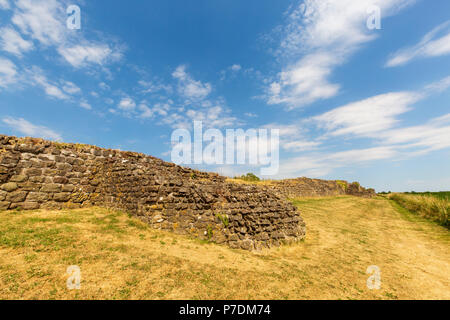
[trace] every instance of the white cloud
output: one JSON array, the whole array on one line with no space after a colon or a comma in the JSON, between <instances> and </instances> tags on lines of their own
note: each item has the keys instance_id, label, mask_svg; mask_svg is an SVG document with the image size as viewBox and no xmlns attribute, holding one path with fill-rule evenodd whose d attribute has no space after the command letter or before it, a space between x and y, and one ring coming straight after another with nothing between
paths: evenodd
<instances>
[{"instance_id":1,"label":"white cloud","mask_svg":"<svg viewBox=\"0 0 450 320\"><path fill-rule=\"evenodd\" d=\"M16 7L11 21L20 29L22 33L27 35L47 46L61 44L64 40L65 36L64 34L65 30L64 20L66 16L63 6L57 0L18 0L16 3Z\"/></svg>"},{"instance_id":2,"label":"white cloud","mask_svg":"<svg viewBox=\"0 0 450 320\"><path fill-rule=\"evenodd\" d=\"M103 82L101 82L100 84L99 82L99 87L103 90L110 90L110 86Z\"/></svg>"},{"instance_id":3,"label":"white cloud","mask_svg":"<svg viewBox=\"0 0 450 320\"><path fill-rule=\"evenodd\" d=\"M412 149L410 148L418 149L418 153L421 154L427 153L431 151L438 150L450 147L450 114L445 114L447 115L432 119L423 125L401 128L391 130L381 134L378 138L382 141L383 144L396 145L404 149Z\"/></svg>"},{"instance_id":4,"label":"white cloud","mask_svg":"<svg viewBox=\"0 0 450 320\"><path fill-rule=\"evenodd\" d=\"M92 106L86 101L88 100L82 99L80 102L80 107L81 107L87 110L91 110L92 108Z\"/></svg>"},{"instance_id":5,"label":"white cloud","mask_svg":"<svg viewBox=\"0 0 450 320\"><path fill-rule=\"evenodd\" d=\"M263 126L263 128L270 129L278 129L280 137L280 145L284 150L292 152L298 152L310 150L315 149L322 144L321 142L313 140L307 138L306 133L306 129L300 123L296 124L290 124L286 125L273 123Z\"/></svg>"},{"instance_id":6,"label":"white cloud","mask_svg":"<svg viewBox=\"0 0 450 320\"><path fill-rule=\"evenodd\" d=\"M320 142L304 140L298 140L296 141L290 141L283 143L282 144L283 149L287 150L288 151L297 152L315 149L316 148L322 144Z\"/></svg>"},{"instance_id":7,"label":"white cloud","mask_svg":"<svg viewBox=\"0 0 450 320\"><path fill-rule=\"evenodd\" d=\"M269 94L268 104L286 104L290 109L312 103L316 100L330 98L336 95L339 90L339 85L329 83L327 79L332 71L332 67L338 64L340 58L327 53L319 53L308 55L301 59L297 64L290 66L279 74L279 81L272 83L269 89Z\"/></svg>"},{"instance_id":8,"label":"white cloud","mask_svg":"<svg viewBox=\"0 0 450 320\"><path fill-rule=\"evenodd\" d=\"M4 9L5 10L10 9L10 5L8 1L9 0L0 0L0 9Z\"/></svg>"},{"instance_id":9,"label":"white cloud","mask_svg":"<svg viewBox=\"0 0 450 320\"><path fill-rule=\"evenodd\" d=\"M138 82L141 87L143 87L143 93L155 93L161 91L167 92L168 93L172 93L173 91L172 86L167 84L160 83L156 83L153 81L147 81L141 80Z\"/></svg>"},{"instance_id":10,"label":"white cloud","mask_svg":"<svg viewBox=\"0 0 450 320\"><path fill-rule=\"evenodd\" d=\"M86 45L78 45L71 47L62 47L58 48L58 52L64 57L66 61L76 68L84 67L90 64L95 64L102 65L112 60L117 60L121 58L122 54L118 51L113 51L108 45L104 44L88 44Z\"/></svg>"},{"instance_id":11,"label":"white cloud","mask_svg":"<svg viewBox=\"0 0 450 320\"><path fill-rule=\"evenodd\" d=\"M388 129L394 126L398 121L395 117L410 110L410 106L422 98L422 95L412 92L396 92L379 95L334 109L319 116L312 118L319 126L326 129L328 133L334 136L345 135L351 134L361 136L369 136Z\"/></svg>"},{"instance_id":12,"label":"white cloud","mask_svg":"<svg viewBox=\"0 0 450 320\"><path fill-rule=\"evenodd\" d=\"M431 84L425 87L427 88L425 88L429 93L438 92L442 92L450 88L450 76L445 78Z\"/></svg>"},{"instance_id":13,"label":"white cloud","mask_svg":"<svg viewBox=\"0 0 450 320\"><path fill-rule=\"evenodd\" d=\"M110 98L105 98L105 102L110 105L114 104L114 100Z\"/></svg>"},{"instance_id":14,"label":"white cloud","mask_svg":"<svg viewBox=\"0 0 450 320\"><path fill-rule=\"evenodd\" d=\"M84 38L81 33L74 33L66 27L66 15L64 3L56 0L18 0L11 21L19 28L22 33L38 41L44 46L48 47L52 46L56 48L58 53L70 64L76 68L86 67L92 65L98 65L102 66L107 63L119 60L122 56L122 50L115 45L109 45L105 43L95 43Z\"/></svg>"},{"instance_id":15,"label":"white cloud","mask_svg":"<svg viewBox=\"0 0 450 320\"><path fill-rule=\"evenodd\" d=\"M233 117L225 115L228 113L220 106L216 106L203 110L189 110L186 112L186 116L193 121L202 121L204 126L215 128L221 128L223 127L237 125L237 119Z\"/></svg>"},{"instance_id":16,"label":"white cloud","mask_svg":"<svg viewBox=\"0 0 450 320\"><path fill-rule=\"evenodd\" d=\"M387 67L394 67L406 64L415 59L435 57L450 54L450 21L448 21L435 28L424 36L420 42L414 46L402 49L394 54L391 57L386 64Z\"/></svg>"},{"instance_id":17,"label":"white cloud","mask_svg":"<svg viewBox=\"0 0 450 320\"><path fill-rule=\"evenodd\" d=\"M66 100L70 98L62 92L59 88L53 85L46 83L48 84L43 84L45 92L48 96L63 100Z\"/></svg>"},{"instance_id":18,"label":"white cloud","mask_svg":"<svg viewBox=\"0 0 450 320\"><path fill-rule=\"evenodd\" d=\"M23 53L32 49L33 45L31 41L24 40L18 32L11 28L8 27L0 29L0 41L1 49L5 51L15 55L21 57Z\"/></svg>"},{"instance_id":19,"label":"white cloud","mask_svg":"<svg viewBox=\"0 0 450 320\"><path fill-rule=\"evenodd\" d=\"M316 177L321 177L328 174L337 168L347 167L351 167L356 165L360 165L374 161L390 159L398 155L397 151L393 147L388 146L360 149L354 149L333 153L317 153L311 156L307 156L297 157L281 161L278 177L297 177L301 176Z\"/></svg>"},{"instance_id":20,"label":"white cloud","mask_svg":"<svg viewBox=\"0 0 450 320\"><path fill-rule=\"evenodd\" d=\"M70 96L63 92L63 90L59 88L56 84L50 82L44 74L41 69L35 67L34 66L32 70L28 72L29 80L30 80L32 84L41 86L44 90L46 94L50 97L62 100L69 100Z\"/></svg>"},{"instance_id":21,"label":"white cloud","mask_svg":"<svg viewBox=\"0 0 450 320\"><path fill-rule=\"evenodd\" d=\"M6 124L13 130L25 135L35 137L41 137L45 139L55 140L59 141L63 139L60 134L44 126L35 125L26 120L22 118L5 117L1 120Z\"/></svg>"},{"instance_id":22,"label":"white cloud","mask_svg":"<svg viewBox=\"0 0 450 320\"><path fill-rule=\"evenodd\" d=\"M0 87L6 87L11 84L15 83L17 81L16 74L17 76L17 71L16 66L14 63L7 59L0 57Z\"/></svg>"},{"instance_id":23,"label":"white cloud","mask_svg":"<svg viewBox=\"0 0 450 320\"><path fill-rule=\"evenodd\" d=\"M118 108L124 111L132 111L135 109L136 105L135 101L133 99L129 98L123 98L119 103Z\"/></svg>"},{"instance_id":24,"label":"white cloud","mask_svg":"<svg viewBox=\"0 0 450 320\"><path fill-rule=\"evenodd\" d=\"M297 152L326 146L324 142L331 137L340 136L347 136L351 138L369 137L374 147L362 149L353 149L334 152L314 152L306 156L287 159L280 167L279 177L290 177L302 175L316 177L328 174L337 168L364 164L371 161L392 159L399 160L426 154L433 151L450 148L450 113L433 119L422 125L411 126L402 128L397 126L400 122L396 117L411 110L413 104L432 93L439 92L449 87L449 79L445 78L425 87L421 92L394 92L376 96L342 106L315 117L300 121L298 125L281 125L273 124L268 126L275 128L280 127L280 143L285 150ZM325 130L325 134L314 140L305 138L305 131L300 125L311 124L311 123Z\"/></svg>"},{"instance_id":25,"label":"white cloud","mask_svg":"<svg viewBox=\"0 0 450 320\"><path fill-rule=\"evenodd\" d=\"M241 65L235 64L230 67L231 70L236 72L241 70L242 69Z\"/></svg>"},{"instance_id":26,"label":"white cloud","mask_svg":"<svg viewBox=\"0 0 450 320\"><path fill-rule=\"evenodd\" d=\"M63 88L62 88L66 93L71 94L77 94L81 92L81 90L78 86L73 83L69 81L64 81L63 84Z\"/></svg>"},{"instance_id":27,"label":"white cloud","mask_svg":"<svg viewBox=\"0 0 450 320\"><path fill-rule=\"evenodd\" d=\"M186 66L182 65L178 67L172 74L173 77L178 80L178 90L179 94L185 97L190 100L196 101L200 101L204 99L211 93L212 89L211 85L208 83L203 83L199 81L194 80L186 71Z\"/></svg>"},{"instance_id":28,"label":"white cloud","mask_svg":"<svg viewBox=\"0 0 450 320\"><path fill-rule=\"evenodd\" d=\"M295 8L287 15L287 23L282 30L282 38L276 53L279 58L287 62L275 81L272 81L267 90L267 103L272 104L285 104L291 109L301 107L322 99L327 99L336 95L339 91L340 85L331 83L329 79L334 69L345 62L356 51L365 43L375 39L375 33L366 27L366 22L369 17L366 10L373 5L380 7L384 18L395 13L405 6L414 2L414 0L338 0L306 0Z\"/></svg>"},{"instance_id":29,"label":"white cloud","mask_svg":"<svg viewBox=\"0 0 450 320\"><path fill-rule=\"evenodd\" d=\"M139 110L141 111L140 118L146 119L147 118L152 118L154 114L154 113L148 106L144 104L140 104L138 107Z\"/></svg>"}]
</instances>

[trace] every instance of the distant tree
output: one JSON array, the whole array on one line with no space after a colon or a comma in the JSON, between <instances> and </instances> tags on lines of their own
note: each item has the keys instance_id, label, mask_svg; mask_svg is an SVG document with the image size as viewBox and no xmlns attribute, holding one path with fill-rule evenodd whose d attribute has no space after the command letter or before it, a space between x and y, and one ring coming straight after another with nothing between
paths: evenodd
<instances>
[{"instance_id":1,"label":"distant tree","mask_svg":"<svg viewBox=\"0 0 450 320\"><path fill-rule=\"evenodd\" d=\"M242 179L241 180L253 182L260 181L261 179L254 174L252 173L248 173L245 175L243 175L239 177L235 177L238 179Z\"/></svg>"}]
</instances>

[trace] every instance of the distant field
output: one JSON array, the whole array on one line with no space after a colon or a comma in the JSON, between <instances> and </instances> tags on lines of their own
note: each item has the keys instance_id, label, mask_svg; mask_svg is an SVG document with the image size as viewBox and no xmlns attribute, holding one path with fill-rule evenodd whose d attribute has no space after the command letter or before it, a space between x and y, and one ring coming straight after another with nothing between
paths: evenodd
<instances>
[{"instance_id":1,"label":"distant field","mask_svg":"<svg viewBox=\"0 0 450 320\"><path fill-rule=\"evenodd\" d=\"M0 299L450 299L450 234L447 229L412 214L385 198L369 199L343 196L342 197L294 200L307 224L307 238L298 244L256 252L236 250L171 233L154 230L139 220L120 212L97 208L58 211L0 212ZM66 289L66 268L75 264L81 268L81 290ZM366 283L368 276L365 271L371 264L381 268L381 290L368 290Z\"/></svg>"},{"instance_id":2,"label":"distant field","mask_svg":"<svg viewBox=\"0 0 450 320\"><path fill-rule=\"evenodd\" d=\"M450 202L450 191L445 191L441 192L421 192L423 193L415 192L407 192L404 194L417 195L432 196L440 199L449 200Z\"/></svg>"}]
</instances>

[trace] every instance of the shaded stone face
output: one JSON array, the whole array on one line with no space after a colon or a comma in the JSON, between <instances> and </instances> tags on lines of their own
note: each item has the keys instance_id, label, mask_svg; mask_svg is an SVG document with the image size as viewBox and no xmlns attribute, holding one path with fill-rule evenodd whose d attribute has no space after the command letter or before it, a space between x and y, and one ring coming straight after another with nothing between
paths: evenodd
<instances>
[{"instance_id":1,"label":"shaded stone face","mask_svg":"<svg viewBox=\"0 0 450 320\"><path fill-rule=\"evenodd\" d=\"M225 178L216 174L201 172L177 166L153 157L137 153L107 150L91 146L55 143L39 139L0 136L0 210L20 208L25 210L42 208L49 209L74 208L94 205L123 210L135 215L155 228L168 230L226 244L231 247L252 250L299 240L305 236L305 225L296 208L272 192L253 185L238 185L226 182Z\"/></svg>"}]
</instances>

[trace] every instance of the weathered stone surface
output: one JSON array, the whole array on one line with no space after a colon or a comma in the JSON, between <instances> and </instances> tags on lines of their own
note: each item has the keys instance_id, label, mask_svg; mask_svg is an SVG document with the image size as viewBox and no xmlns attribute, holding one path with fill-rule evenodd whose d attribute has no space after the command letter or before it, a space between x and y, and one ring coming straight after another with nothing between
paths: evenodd
<instances>
[{"instance_id":1,"label":"weathered stone surface","mask_svg":"<svg viewBox=\"0 0 450 320\"><path fill-rule=\"evenodd\" d=\"M335 181L305 178L303 178L281 180L279 181L273 181L267 184L262 185L261 188L276 193L279 197L286 198L334 196L340 195L350 195L370 198L375 196L376 194L374 189L366 189L360 186L358 182L348 183L347 181L337 180Z\"/></svg>"},{"instance_id":2,"label":"weathered stone surface","mask_svg":"<svg viewBox=\"0 0 450 320\"><path fill-rule=\"evenodd\" d=\"M35 210L40 208L40 204L36 202L23 202L21 203L12 203L9 209L16 209L31 210Z\"/></svg>"},{"instance_id":3,"label":"weathered stone surface","mask_svg":"<svg viewBox=\"0 0 450 320\"><path fill-rule=\"evenodd\" d=\"M36 168L29 168L31 169L26 169L23 171L23 175L30 177L34 176L38 176L42 175L42 169Z\"/></svg>"},{"instance_id":4,"label":"weathered stone surface","mask_svg":"<svg viewBox=\"0 0 450 320\"><path fill-rule=\"evenodd\" d=\"M23 182L27 181L28 177L24 175L15 175L11 177L10 181L13 182Z\"/></svg>"},{"instance_id":5,"label":"weathered stone surface","mask_svg":"<svg viewBox=\"0 0 450 320\"><path fill-rule=\"evenodd\" d=\"M53 200L57 202L65 202L69 201L70 197L70 193L55 193L53 196Z\"/></svg>"},{"instance_id":6,"label":"weathered stone surface","mask_svg":"<svg viewBox=\"0 0 450 320\"><path fill-rule=\"evenodd\" d=\"M11 203L7 201L0 201L0 210L8 210L10 206Z\"/></svg>"},{"instance_id":7,"label":"weathered stone surface","mask_svg":"<svg viewBox=\"0 0 450 320\"><path fill-rule=\"evenodd\" d=\"M42 202L46 201L50 199L50 195L48 193L42 192L30 192L27 196L26 200L30 202Z\"/></svg>"},{"instance_id":8,"label":"weathered stone surface","mask_svg":"<svg viewBox=\"0 0 450 320\"><path fill-rule=\"evenodd\" d=\"M1 187L1 189L5 191L10 192L14 191L18 189L18 187L17 183L13 182L8 182L10 183L3 184Z\"/></svg>"},{"instance_id":9,"label":"weathered stone surface","mask_svg":"<svg viewBox=\"0 0 450 320\"><path fill-rule=\"evenodd\" d=\"M70 193L74 191L75 187L74 185L70 184L66 184L62 186L62 192L68 192Z\"/></svg>"},{"instance_id":10,"label":"weathered stone surface","mask_svg":"<svg viewBox=\"0 0 450 320\"><path fill-rule=\"evenodd\" d=\"M28 192L22 191L15 191L9 193L6 198L7 201L15 203L16 202L22 202L26 199L27 193Z\"/></svg>"},{"instance_id":11,"label":"weathered stone surface","mask_svg":"<svg viewBox=\"0 0 450 320\"><path fill-rule=\"evenodd\" d=\"M305 236L305 225L295 207L283 200L272 192L253 185L239 185L227 182L225 177L180 167L153 157L137 153L101 149L96 147L55 143L39 139L0 136L0 150L7 150L1 155L0 190L0 209L12 209L19 208L30 210L41 208L46 209L76 208L94 205L123 210L135 215L156 228L192 235L241 249L250 250L277 245L281 242L299 240Z\"/></svg>"},{"instance_id":12,"label":"weathered stone surface","mask_svg":"<svg viewBox=\"0 0 450 320\"><path fill-rule=\"evenodd\" d=\"M41 192L50 193L60 192L62 188L61 185L55 184L44 184L40 190Z\"/></svg>"},{"instance_id":13,"label":"weathered stone surface","mask_svg":"<svg viewBox=\"0 0 450 320\"><path fill-rule=\"evenodd\" d=\"M54 177L53 179L53 183L58 184L66 184L70 181L65 177Z\"/></svg>"}]
</instances>

